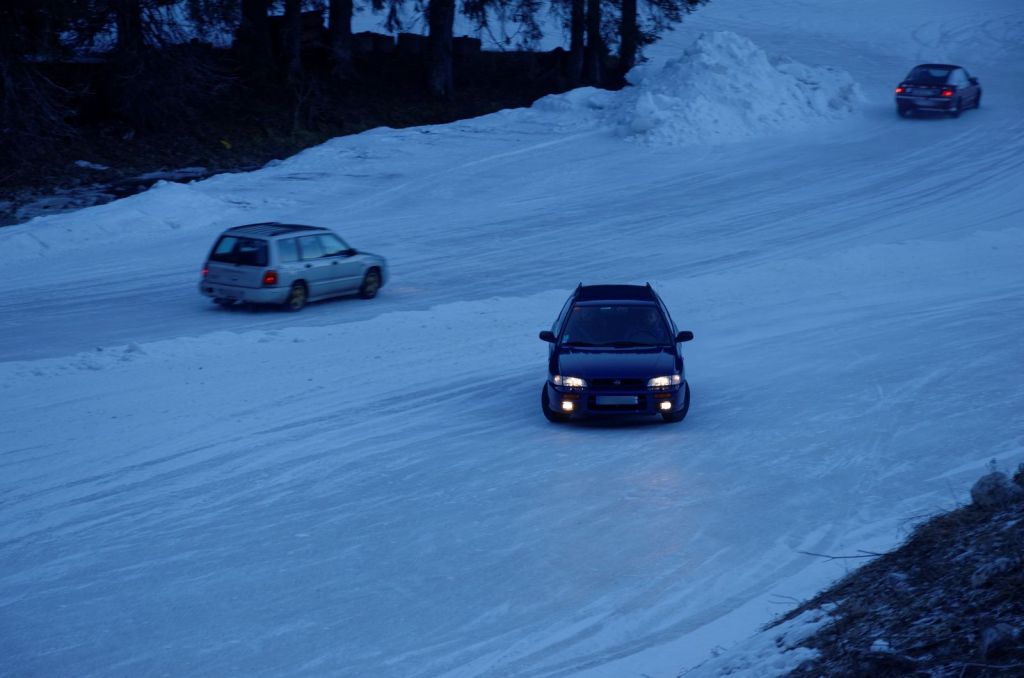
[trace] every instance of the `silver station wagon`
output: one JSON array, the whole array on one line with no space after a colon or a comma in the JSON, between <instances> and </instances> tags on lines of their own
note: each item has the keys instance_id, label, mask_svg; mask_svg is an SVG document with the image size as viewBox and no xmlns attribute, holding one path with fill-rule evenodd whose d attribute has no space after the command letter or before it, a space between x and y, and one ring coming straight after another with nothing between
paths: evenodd
<instances>
[{"instance_id":1,"label":"silver station wagon","mask_svg":"<svg viewBox=\"0 0 1024 678\"><path fill-rule=\"evenodd\" d=\"M237 302L282 305L297 312L309 302L344 295L357 295L367 299L375 297L388 276L386 260L380 256L351 248L343 239L327 228L270 222L233 227L222 233L214 245L203 268L199 291L221 306L229 306Z\"/></svg>"}]
</instances>

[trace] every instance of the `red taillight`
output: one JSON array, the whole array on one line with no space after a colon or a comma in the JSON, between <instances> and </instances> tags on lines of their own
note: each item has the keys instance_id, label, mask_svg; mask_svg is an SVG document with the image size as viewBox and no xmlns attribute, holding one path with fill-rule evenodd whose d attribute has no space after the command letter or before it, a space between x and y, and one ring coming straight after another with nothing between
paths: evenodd
<instances>
[{"instance_id":1,"label":"red taillight","mask_svg":"<svg viewBox=\"0 0 1024 678\"><path fill-rule=\"evenodd\" d=\"M903 86L898 86L895 91L896 94L900 94L904 93L905 89Z\"/></svg>"},{"instance_id":2,"label":"red taillight","mask_svg":"<svg viewBox=\"0 0 1024 678\"><path fill-rule=\"evenodd\" d=\"M264 274L262 281L263 286L272 286L278 284L278 275L276 271L272 270L267 270Z\"/></svg>"},{"instance_id":3,"label":"red taillight","mask_svg":"<svg viewBox=\"0 0 1024 678\"><path fill-rule=\"evenodd\" d=\"M204 266L201 273L202 277L205 278L208 276L208 267Z\"/></svg>"},{"instance_id":4,"label":"red taillight","mask_svg":"<svg viewBox=\"0 0 1024 678\"><path fill-rule=\"evenodd\" d=\"M948 89L943 89L941 92L941 96L946 97L951 97L955 94L953 89L946 88Z\"/></svg>"}]
</instances>

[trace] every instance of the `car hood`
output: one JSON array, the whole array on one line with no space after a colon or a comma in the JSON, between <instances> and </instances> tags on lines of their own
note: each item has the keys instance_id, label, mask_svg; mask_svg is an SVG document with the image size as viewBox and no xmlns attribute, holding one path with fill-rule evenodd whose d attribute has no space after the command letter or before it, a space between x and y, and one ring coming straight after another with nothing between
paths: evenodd
<instances>
[{"instance_id":1,"label":"car hood","mask_svg":"<svg viewBox=\"0 0 1024 678\"><path fill-rule=\"evenodd\" d=\"M357 250L359 256L364 256L375 259L381 263L386 263L386 259L381 255L374 253L362 250Z\"/></svg>"},{"instance_id":2,"label":"car hood","mask_svg":"<svg viewBox=\"0 0 1024 678\"><path fill-rule=\"evenodd\" d=\"M652 377L672 374L675 370L675 355L669 348L632 349L579 349L561 348L558 354L556 368L560 374L581 377L585 379L606 378L627 378L648 379Z\"/></svg>"}]
</instances>

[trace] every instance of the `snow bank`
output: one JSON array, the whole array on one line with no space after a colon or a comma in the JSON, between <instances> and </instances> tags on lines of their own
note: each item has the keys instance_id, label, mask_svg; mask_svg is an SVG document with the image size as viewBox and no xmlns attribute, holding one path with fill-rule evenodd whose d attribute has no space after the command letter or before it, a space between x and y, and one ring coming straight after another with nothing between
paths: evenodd
<instances>
[{"instance_id":1,"label":"snow bank","mask_svg":"<svg viewBox=\"0 0 1024 678\"><path fill-rule=\"evenodd\" d=\"M199 190L194 185L160 181L147 191L113 202L89 208L78 212L37 217L22 225L0 228L0 252L6 260L15 261L52 252L66 252L89 246L109 247L114 241L132 237L149 237L172 231L206 227L232 206Z\"/></svg>"},{"instance_id":2,"label":"snow bank","mask_svg":"<svg viewBox=\"0 0 1024 678\"><path fill-rule=\"evenodd\" d=\"M812 67L781 57L771 57L749 40L734 32L704 32L676 59L669 60L662 66L643 65L632 70L627 78L632 86L615 93L588 88L544 98L534 106L539 109L564 114L574 112L581 117L596 116L622 136L657 145L732 142L805 127L825 121L840 119L851 115L863 99L861 88L846 71L825 67Z\"/></svg>"},{"instance_id":3,"label":"snow bank","mask_svg":"<svg viewBox=\"0 0 1024 678\"><path fill-rule=\"evenodd\" d=\"M805 661L812 659L819 653L815 650L798 645L831 620L828 613L833 607L828 605L828 609L815 609L804 612L795 618L776 627L757 634L718 656L681 674L687 678L718 678L726 676L733 678L771 678L788 674Z\"/></svg>"},{"instance_id":4,"label":"snow bank","mask_svg":"<svg viewBox=\"0 0 1024 678\"><path fill-rule=\"evenodd\" d=\"M773 59L749 40L731 32L703 33L683 54L659 67L649 64L630 72L632 86L616 92L585 87L539 100L532 108L507 110L469 121L401 130L379 128L351 137L337 138L252 173L221 175L189 184L160 182L144 193L69 215L40 216L22 225L0 229L0 260L17 261L152 237L172 231L203 231L211 239L218 225L294 217L296 205L290 193L279 191L277 182L304 180L319 182L332 194L360 184L363 199L375 191L391 191L395 179L406 174L400 159L415 157L439 143L455 150L467 147L468 139L493 138L494 144L483 151L493 158L510 151L509 134L538 135L541 144L560 143L579 132L602 134L610 128L617 136L661 146L724 142L755 138L849 115L862 97L858 86L845 71L811 67L783 59ZM372 188L364 184L366 179L380 179ZM378 174L366 166L368 161L380 169Z\"/></svg>"}]
</instances>

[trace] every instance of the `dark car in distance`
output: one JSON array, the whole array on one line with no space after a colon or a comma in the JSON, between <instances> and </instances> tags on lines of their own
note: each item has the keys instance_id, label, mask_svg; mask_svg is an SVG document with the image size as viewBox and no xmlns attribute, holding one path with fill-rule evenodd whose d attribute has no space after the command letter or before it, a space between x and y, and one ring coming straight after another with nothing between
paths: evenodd
<instances>
[{"instance_id":1,"label":"dark car in distance","mask_svg":"<svg viewBox=\"0 0 1024 678\"><path fill-rule=\"evenodd\" d=\"M968 108L979 108L981 99L982 90L977 78L972 76L962 67L950 64L921 64L914 67L895 89L895 98L898 115L905 117L917 112L939 112L955 117Z\"/></svg>"},{"instance_id":2,"label":"dark car in distance","mask_svg":"<svg viewBox=\"0 0 1024 678\"><path fill-rule=\"evenodd\" d=\"M667 422L680 422L686 415L690 405L690 392L679 344L694 339L691 331L678 331L664 303L650 285L584 285L580 284L566 302L551 329L540 332L540 338L549 343L548 377L542 391L541 404L545 417L551 422L565 422L573 418L612 415L660 415Z\"/></svg>"}]
</instances>

